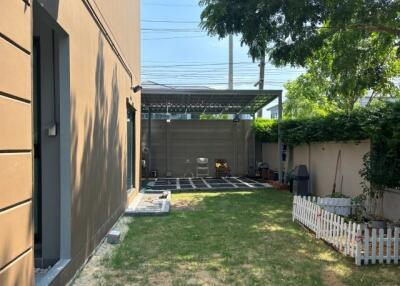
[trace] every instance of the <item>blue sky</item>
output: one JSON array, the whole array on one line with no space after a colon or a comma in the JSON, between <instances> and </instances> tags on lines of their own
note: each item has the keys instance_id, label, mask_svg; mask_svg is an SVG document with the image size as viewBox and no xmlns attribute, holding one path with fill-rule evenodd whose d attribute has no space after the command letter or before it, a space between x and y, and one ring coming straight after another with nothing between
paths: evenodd
<instances>
[{"instance_id":1,"label":"blue sky","mask_svg":"<svg viewBox=\"0 0 400 286\"><path fill-rule=\"evenodd\" d=\"M199 28L200 16L202 9L198 4L198 0L141 0L142 50L142 81L150 80L163 84L186 86L194 85L205 86L220 89L226 89L228 77L228 39L220 40L216 37L210 37ZM234 89L257 89L254 85L258 80L259 68L257 63L253 63L247 52L247 46L241 47L239 38L235 36L234 45ZM283 84L288 80L295 79L302 71L288 67L284 68L276 68L267 63L265 77L266 82L265 89L283 89Z\"/></svg>"}]
</instances>

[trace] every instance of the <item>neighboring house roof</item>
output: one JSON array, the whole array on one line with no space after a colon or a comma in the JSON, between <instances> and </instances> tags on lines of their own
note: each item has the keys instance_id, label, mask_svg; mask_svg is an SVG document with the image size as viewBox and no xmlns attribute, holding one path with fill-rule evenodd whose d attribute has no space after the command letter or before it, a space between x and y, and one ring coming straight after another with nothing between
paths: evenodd
<instances>
[{"instance_id":1,"label":"neighboring house roof","mask_svg":"<svg viewBox=\"0 0 400 286\"><path fill-rule=\"evenodd\" d=\"M142 83L143 88L147 89L150 88L167 89L172 89L174 88L166 85L161 84L151 81L145 81L143 82Z\"/></svg>"}]
</instances>

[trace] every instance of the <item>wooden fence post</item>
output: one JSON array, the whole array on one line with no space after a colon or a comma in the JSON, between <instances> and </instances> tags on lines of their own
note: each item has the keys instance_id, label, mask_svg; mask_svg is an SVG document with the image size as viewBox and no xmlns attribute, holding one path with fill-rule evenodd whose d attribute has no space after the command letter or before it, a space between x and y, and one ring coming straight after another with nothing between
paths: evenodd
<instances>
[{"instance_id":1,"label":"wooden fence post","mask_svg":"<svg viewBox=\"0 0 400 286\"><path fill-rule=\"evenodd\" d=\"M340 222L339 239L339 251L344 251L344 243L343 239L345 238L345 227L344 218L342 217L340 217Z\"/></svg>"},{"instance_id":2,"label":"wooden fence post","mask_svg":"<svg viewBox=\"0 0 400 286\"><path fill-rule=\"evenodd\" d=\"M354 257L355 257L356 253L355 254L356 242L356 232L357 224L355 223L353 223L352 231L351 236L351 256Z\"/></svg>"},{"instance_id":3,"label":"wooden fence post","mask_svg":"<svg viewBox=\"0 0 400 286\"><path fill-rule=\"evenodd\" d=\"M317 206L317 222L316 231L317 229L316 235L317 239L320 239L321 237L321 228L322 214L322 210L320 206Z\"/></svg>"},{"instance_id":4,"label":"wooden fence post","mask_svg":"<svg viewBox=\"0 0 400 286\"><path fill-rule=\"evenodd\" d=\"M364 261L364 265L370 264L369 263L369 246L370 240L369 233L369 229L366 227L364 231Z\"/></svg>"},{"instance_id":5,"label":"wooden fence post","mask_svg":"<svg viewBox=\"0 0 400 286\"><path fill-rule=\"evenodd\" d=\"M384 260L384 255L383 251L384 243L384 231L383 229L379 229L379 238L378 242L379 246L379 263L381 263L382 264Z\"/></svg>"},{"instance_id":6,"label":"wooden fence post","mask_svg":"<svg viewBox=\"0 0 400 286\"><path fill-rule=\"evenodd\" d=\"M297 207L296 203L297 197L298 196L294 196L293 199L293 204L292 217L292 221L294 222L296 217Z\"/></svg>"},{"instance_id":7,"label":"wooden fence post","mask_svg":"<svg viewBox=\"0 0 400 286\"><path fill-rule=\"evenodd\" d=\"M346 241L346 245L345 254L347 255L351 255L350 248L351 250L351 236L352 226L352 222L350 221L347 225L347 230Z\"/></svg>"},{"instance_id":8,"label":"wooden fence post","mask_svg":"<svg viewBox=\"0 0 400 286\"><path fill-rule=\"evenodd\" d=\"M386 251L387 249L386 253L387 251L386 255L387 257L386 259L386 263L389 264L391 263L391 253L392 237L392 230L393 229L389 228L387 230L387 246Z\"/></svg>"},{"instance_id":9,"label":"wooden fence post","mask_svg":"<svg viewBox=\"0 0 400 286\"><path fill-rule=\"evenodd\" d=\"M362 240L362 234L360 225L357 225L356 237L355 241L356 245L355 246L355 261L357 266L361 266L361 262L362 258L361 256Z\"/></svg>"},{"instance_id":10,"label":"wooden fence post","mask_svg":"<svg viewBox=\"0 0 400 286\"><path fill-rule=\"evenodd\" d=\"M374 229L372 229L372 245L371 262L372 264L376 264L376 249L377 235L377 231L374 227Z\"/></svg>"},{"instance_id":11,"label":"wooden fence post","mask_svg":"<svg viewBox=\"0 0 400 286\"><path fill-rule=\"evenodd\" d=\"M398 264L399 262L399 251L400 237L399 239L400 232L400 228L396 227L394 233L394 264Z\"/></svg>"}]
</instances>

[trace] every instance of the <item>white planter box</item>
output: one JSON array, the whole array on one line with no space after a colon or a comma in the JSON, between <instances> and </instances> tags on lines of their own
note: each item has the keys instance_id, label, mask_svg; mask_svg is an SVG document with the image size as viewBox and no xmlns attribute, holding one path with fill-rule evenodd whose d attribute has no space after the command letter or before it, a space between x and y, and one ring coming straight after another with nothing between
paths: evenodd
<instances>
[{"instance_id":1,"label":"white planter box","mask_svg":"<svg viewBox=\"0 0 400 286\"><path fill-rule=\"evenodd\" d=\"M347 217L351 215L352 206L352 202L351 198L317 198L317 204L327 211L338 215L345 216Z\"/></svg>"}]
</instances>

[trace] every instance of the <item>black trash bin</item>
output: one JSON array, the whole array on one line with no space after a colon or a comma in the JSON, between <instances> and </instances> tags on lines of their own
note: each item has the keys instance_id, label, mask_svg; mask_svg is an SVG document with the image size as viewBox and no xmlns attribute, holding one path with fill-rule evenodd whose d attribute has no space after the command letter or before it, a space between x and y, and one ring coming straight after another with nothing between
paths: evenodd
<instances>
[{"instance_id":1,"label":"black trash bin","mask_svg":"<svg viewBox=\"0 0 400 286\"><path fill-rule=\"evenodd\" d=\"M289 190L292 194L293 192L293 186L294 174L294 170L295 169L291 170L287 173L287 179L289 186Z\"/></svg>"},{"instance_id":2,"label":"black trash bin","mask_svg":"<svg viewBox=\"0 0 400 286\"><path fill-rule=\"evenodd\" d=\"M268 174L269 170L269 166L268 163L262 162L258 164L258 171L260 175L263 178L261 179L267 180L269 179Z\"/></svg>"},{"instance_id":3,"label":"black trash bin","mask_svg":"<svg viewBox=\"0 0 400 286\"><path fill-rule=\"evenodd\" d=\"M299 165L297 166L296 166L293 172L292 179L293 177L293 193L296 195L304 196L308 196L310 195L309 190L308 183L309 185L309 174L306 165Z\"/></svg>"}]
</instances>

